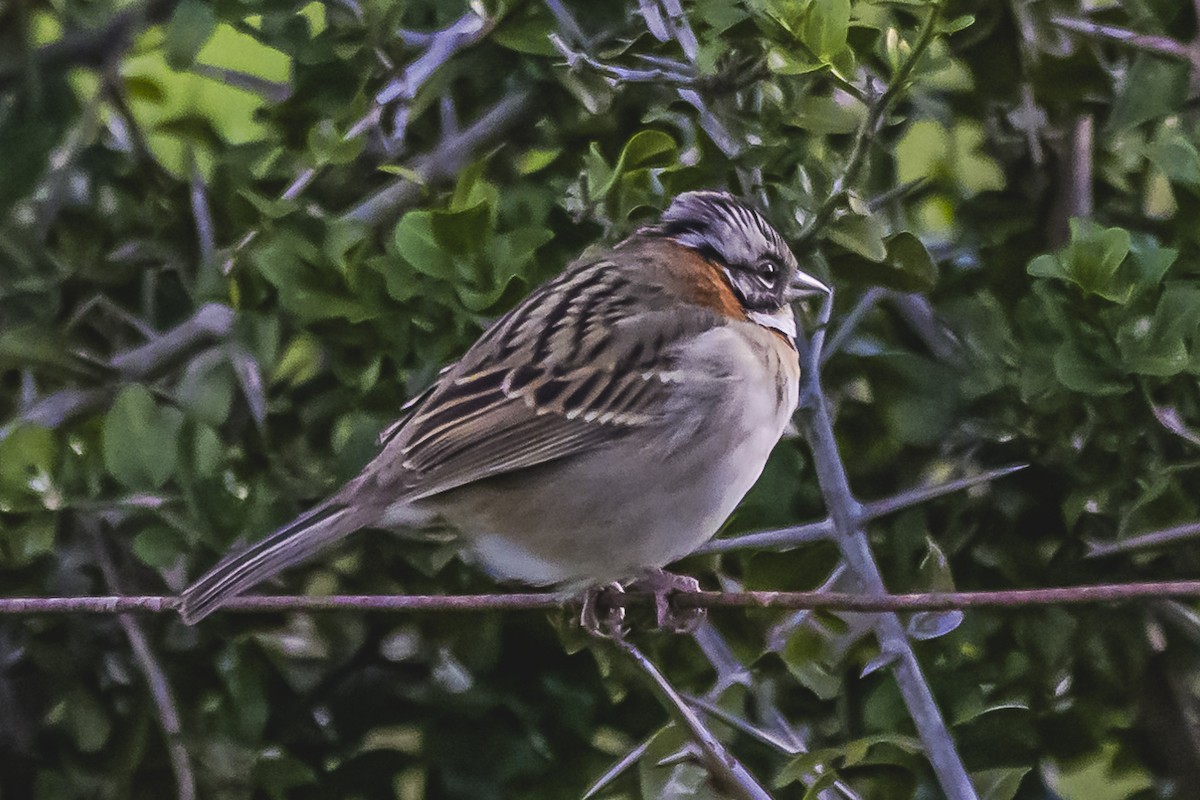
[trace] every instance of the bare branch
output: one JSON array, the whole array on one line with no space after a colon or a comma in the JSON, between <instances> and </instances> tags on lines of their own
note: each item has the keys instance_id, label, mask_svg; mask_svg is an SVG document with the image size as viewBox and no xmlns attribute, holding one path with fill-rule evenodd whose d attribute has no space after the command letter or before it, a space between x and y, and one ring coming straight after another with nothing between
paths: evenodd
<instances>
[{"instance_id":1,"label":"bare branch","mask_svg":"<svg viewBox=\"0 0 1200 800\"><path fill-rule=\"evenodd\" d=\"M395 128L389 139L389 148L394 149L402 144L406 134L409 106L422 86L448 61L459 51L480 41L491 31L496 21L469 11L449 26L431 35L427 41L424 52L406 66L402 74L389 82L375 94L375 105L381 106L393 103L399 103L394 115Z\"/></svg>"},{"instance_id":2,"label":"bare branch","mask_svg":"<svg viewBox=\"0 0 1200 800\"><path fill-rule=\"evenodd\" d=\"M1053 25L1093 38L1114 41L1143 51L1187 61L1195 65L1200 65L1200 54L1193 45L1185 44L1166 36L1142 34L1123 27L1096 23L1089 20L1054 15L1050 20Z\"/></svg>"},{"instance_id":3,"label":"bare branch","mask_svg":"<svg viewBox=\"0 0 1200 800\"><path fill-rule=\"evenodd\" d=\"M695 554L707 554L729 552L746 549L775 549L784 550L815 542L829 540L834 532L832 521L827 520L800 525L711 540L696 550Z\"/></svg>"},{"instance_id":4,"label":"bare branch","mask_svg":"<svg viewBox=\"0 0 1200 800\"><path fill-rule=\"evenodd\" d=\"M570 68L576 68L580 65L585 65L615 83L647 83L689 87L695 85L696 77L693 71L687 65L680 63L665 63L653 68L639 69L625 67L600 61L586 52L572 48L564 39L555 34L550 34L550 41L566 59Z\"/></svg>"},{"instance_id":5,"label":"bare branch","mask_svg":"<svg viewBox=\"0 0 1200 800\"><path fill-rule=\"evenodd\" d=\"M545 0L545 4L555 18L559 28L568 41L586 46L587 40L574 17L560 0Z\"/></svg>"},{"instance_id":6,"label":"bare branch","mask_svg":"<svg viewBox=\"0 0 1200 800\"><path fill-rule=\"evenodd\" d=\"M870 520L893 513L929 500L996 480L1027 468L1028 464L1013 464L962 478L930 486L913 489L885 499L867 503L863 510L863 520Z\"/></svg>"},{"instance_id":7,"label":"bare branch","mask_svg":"<svg viewBox=\"0 0 1200 800\"><path fill-rule=\"evenodd\" d=\"M202 268L209 269L215 266L216 249L215 230L206 188L202 176L194 158L194 154L189 151L190 168L189 187L190 204L195 225Z\"/></svg>"},{"instance_id":8,"label":"bare branch","mask_svg":"<svg viewBox=\"0 0 1200 800\"><path fill-rule=\"evenodd\" d=\"M1193 522L1122 539L1114 542L1089 542L1089 549L1086 558L1099 558L1137 550L1171 545L1200 537L1200 522Z\"/></svg>"},{"instance_id":9,"label":"bare branch","mask_svg":"<svg viewBox=\"0 0 1200 800\"><path fill-rule=\"evenodd\" d=\"M293 90L291 83L272 81L246 72L225 67L221 67L197 61L189 66L189 71L202 76L257 95L269 102L282 103L291 97Z\"/></svg>"},{"instance_id":10,"label":"bare branch","mask_svg":"<svg viewBox=\"0 0 1200 800\"><path fill-rule=\"evenodd\" d=\"M409 167L419 178L419 182L400 178L378 191L343 215L344 219L375 225L396 217L419 201L426 186L443 184L451 180L483 150L503 140L511 128L520 121L527 119L533 108L533 92L523 89L503 98L469 126L456 135L441 139L434 150L413 160Z\"/></svg>"},{"instance_id":11,"label":"bare branch","mask_svg":"<svg viewBox=\"0 0 1200 800\"><path fill-rule=\"evenodd\" d=\"M696 549L697 554L719 553L752 548L763 549L768 548L785 550L806 544L831 539L835 532L835 526L831 518L816 522L713 540ZM912 489L887 498L862 505L856 521L860 524L887 515L941 496L986 483L1024 469L1028 465L1016 464L991 470L978 474L930 486Z\"/></svg>"},{"instance_id":12,"label":"bare branch","mask_svg":"<svg viewBox=\"0 0 1200 800\"><path fill-rule=\"evenodd\" d=\"M191 318L144 345L116 354L107 366L121 377L134 380L144 380L158 374L199 347L228 336L233 328L235 316L233 310L221 304L210 303L203 306ZM0 441L6 437L20 424L29 423L54 428L103 406L111 398L116 386L84 389L68 388L44 397L22 412L16 419L0 428Z\"/></svg>"},{"instance_id":13,"label":"bare branch","mask_svg":"<svg viewBox=\"0 0 1200 800\"><path fill-rule=\"evenodd\" d=\"M647 739L631 749L599 777L592 784L584 794L581 800L589 800L595 797L606 788L622 774L637 763L649 749L652 739Z\"/></svg>"},{"instance_id":14,"label":"bare branch","mask_svg":"<svg viewBox=\"0 0 1200 800\"><path fill-rule=\"evenodd\" d=\"M1152 398L1147 397L1147 402L1151 405L1153 413L1157 421L1169 432L1196 446L1200 446L1200 432L1188 426L1176 406L1161 405L1154 403Z\"/></svg>"},{"instance_id":15,"label":"bare branch","mask_svg":"<svg viewBox=\"0 0 1200 800\"><path fill-rule=\"evenodd\" d=\"M810 346L804 356L803 370L805 386L801 394L810 401L803 417L805 436L812 450L819 482L836 531L836 539L843 557L851 571L872 595L885 595L886 588L860 521L864 509L851 492L845 470L839 455L826 402L820 385L819 352ZM899 619L893 614L881 614L875 619L876 634L881 648L897 654L893 667L899 688L943 791L952 800L975 800L977 795Z\"/></svg>"},{"instance_id":16,"label":"bare branch","mask_svg":"<svg viewBox=\"0 0 1200 800\"><path fill-rule=\"evenodd\" d=\"M192 317L146 344L117 354L111 360L111 366L122 375L129 378L142 379L156 374L170 364L188 354L194 348L222 339L231 333L235 319L234 311L223 304L209 303L201 307Z\"/></svg>"},{"instance_id":17,"label":"bare branch","mask_svg":"<svg viewBox=\"0 0 1200 800\"><path fill-rule=\"evenodd\" d=\"M865 316L878 305L880 299L886 295L886 290L880 287L871 287L861 296L849 313L843 316L837 329L827 344L822 350L821 362L823 366L830 357L841 350L849 336L861 323Z\"/></svg>"},{"instance_id":18,"label":"bare branch","mask_svg":"<svg viewBox=\"0 0 1200 800\"><path fill-rule=\"evenodd\" d=\"M1046 588L989 591L888 594L859 594L820 591L804 592L751 591L747 592L685 591L672 593L672 603L681 608L815 609L860 612L903 611L941 611L984 607L1007 608L1123 602L1142 599L1187 598L1200 597L1200 580L1120 583ZM247 596L229 599L220 611L236 613L256 613L290 611L459 612L542 610L570 607L577 601L560 593L524 593L460 595L343 595L315 596L293 595ZM0 597L0 614L16 615L80 613L107 614L137 611L160 613L177 610L179 600L172 596L83 596L75 597ZM606 599L614 606L651 605L655 599L648 593L630 592Z\"/></svg>"},{"instance_id":19,"label":"bare branch","mask_svg":"<svg viewBox=\"0 0 1200 800\"><path fill-rule=\"evenodd\" d=\"M679 0L660 0L662 6L666 13L666 20L672 36L678 43L689 61L695 63L699 53L698 41Z\"/></svg>"}]
</instances>

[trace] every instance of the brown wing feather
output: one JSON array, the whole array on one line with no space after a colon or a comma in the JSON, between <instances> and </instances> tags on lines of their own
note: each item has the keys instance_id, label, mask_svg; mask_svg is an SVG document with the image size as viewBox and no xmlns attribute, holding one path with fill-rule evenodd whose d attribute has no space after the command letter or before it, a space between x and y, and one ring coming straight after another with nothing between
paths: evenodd
<instances>
[{"instance_id":1,"label":"brown wing feather","mask_svg":"<svg viewBox=\"0 0 1200 800\"><path fill-rule=\"evenodd\" d=\"M728 316L709 302L680 305L679 288L672 270L661 246L621 252L620 264L606 260L574 265L489 328L459 362L447 369L409 417L385 432L385 448L369 471L375 482L387 485L396 499L417 500L475 481L590 451L663 417L670 394L675 342L725 322Z\"/></svg>"}]
</instances>

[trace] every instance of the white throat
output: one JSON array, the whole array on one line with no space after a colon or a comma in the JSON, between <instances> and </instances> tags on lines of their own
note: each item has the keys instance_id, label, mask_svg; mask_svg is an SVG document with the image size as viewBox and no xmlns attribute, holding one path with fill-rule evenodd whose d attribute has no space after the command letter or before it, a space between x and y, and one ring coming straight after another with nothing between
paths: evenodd
<instances>
[{"instance_id":1,"label":"white throat","mask_svg":"<svg viewBox=\"0 0 1200 800\"><path fill-rule=\"evenodd\" d=\"M797 328L794 314L790 306L785 306L772 312L758 311L748 311L749 319L765 327L781 332L791 341L795 341L797 334Z\"/></svg>"}]
</instances>

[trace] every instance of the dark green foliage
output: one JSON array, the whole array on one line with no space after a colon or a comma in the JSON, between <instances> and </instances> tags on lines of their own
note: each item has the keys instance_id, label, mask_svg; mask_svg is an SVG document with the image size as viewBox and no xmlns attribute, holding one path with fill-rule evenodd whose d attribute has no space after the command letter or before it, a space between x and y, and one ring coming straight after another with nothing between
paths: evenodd
<instances>
[{"instance_id":1,"label":"dark green foliage","mask_svg":"<svg viewBox=\"0 0 1200 800\"><path fill-rule=\"evenodd\" d=\"M1200 520L1200 156L1193 63L1179 57L1198 27L1184 0L1095 3L1085 19L1070 2L951 2L881 128L863 139L864 168L842 183L869 109L911 52L930 5L920 0L696 0L683 6L695 34L694 53L658 3L564 3L573 23L527 0L476 4L488 17L442 65L418 74L427 38L469 13L466 4L421 0L299 4L274 0L121 4L30 0L0 7L0 586L2 595L174 594L238 540L256 538L322 498L372 456L376 434L489 322L594 242L618 240L687 188L728 187L762 201L808 265L838 288L825 383L851 484L865 501L1018 461L1029 470L875 520L869 532L892 590L985 589L1196 577L1200 550L1186 531L1167 546L1144 534ZM697 763L673 758L686 739L612 649L584 641L564 614L376 615L218 615L193 630L168 615L136 617L133 633L109 615L0 618L0 796L44 799L178 797L171 746L182 746L202 798L561 798L578 796L629 748L649 738L649 751L604 797L717 797ZM1200 747L1195 740L1200 622L1191 603L911 615L904 622L981 798L1200 797ZM779 738L777 711L811 748L799 756L714 722L735 753L778 797L810 797L840 779L865 798L938 797L938 787L881 651L855 615L818 614L789 629L782 614L722 610L712 618L748 677L707 699ZM443 545L370 532L269 588L319 593L455 593L495 588ZM681 565L711 588L814 589L838 566L837 550L824 542L778 551L695 556ZM730 535L818 519L825 511L803 442L787 440L728 527ZM691 639L635 634L681 691L703 696L717 672ZM141 632L174 697L182 732L172 738L130 638ZM444 146L507 97L519 115L455 149ZM1139 51L1109 40L1094 23L1149 34ZM841 192L836 214L814 232L810 227L831 192ZM376 95L409 76L381 111Z\"/></svg>"}]
</instances>

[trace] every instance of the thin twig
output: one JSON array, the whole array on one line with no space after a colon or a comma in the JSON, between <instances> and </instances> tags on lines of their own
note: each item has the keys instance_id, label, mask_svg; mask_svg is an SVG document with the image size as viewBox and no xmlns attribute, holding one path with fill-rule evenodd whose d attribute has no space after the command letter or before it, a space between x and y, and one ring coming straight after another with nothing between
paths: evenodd
<instances>
[{"instance_id":1,"label":"thin twig","mask_svg":"<svg viewBox=\"0 0 1200 800\"><path fill-rule=\"evenodd\" d=\"M719 553L745 549L790 549L806 544L830 539L836 531L832 518L794 526L751 533L710 541L693 552L697 554ZM1015 464L930 486L914 488L883 499L863 504L856 520L861 524L928 501L935 498L986 483L1024 469L1027 465Z\"/></svg>"},{"instance_id":2,"label":"thin twig","mask_svg":"<svg viewBox=\"0 0 1200 800\"><path fill-rule=\"evenodd\" d=\"M700 591L672 593L672 603L681 609L698 608L816 609L861 612L902 611L940 611L982 607L1007 608L1123 602L1142 599L1200 597L1200 580L1119 583L1031 589L891 594L858 594L818 591L804 592L749 591L743 592ZM569 607L577 601L560 593L535 592L462 595L344 595L314 596L292 595L244 596L227 600L220 611L252 613L290 611L454 612L544 610ZM81 613L106 614L136 611L163 613L177 610L178 598L171 596L83 596L75 597L20 597L0 598L0 614L15 615ZM653 596L644 593L630 592L605 600L615 606L653 603Z\"/></svg>"},{"instance_id":3,"label":"thin twig","mask_svg":"<svg viewBox=\"0 0 1200 800\"><path fill-rule=\"evenodd\" d=\"M216 236L214 223L203 176L195 159L194 151L189 150L190 171L189 180L189 198L196 231L201 268L207 270L216 264Z\"/></svg>"},{"instance_id":4,"label":"thin twig","mask_svg":"<svg viewBox=\"0 0 1200 800\"><path fill-rule=\"evenodd\" d=\"M522 88L503 98L466 128L454 136L442 138L432 151L413 160L409 167L418 178L417 182L401 177L375 193L343 215L343 219L356 221L370 225L380 224L399 215L421 199L426 186L443 184L451 180L483 150L503 140L514 125L525 119L531 128L534 121L527 118L533 108L534 91Z\"/></svg>"},{"instance_id":5,"label":"thin twig","mask_svg":"<svg viewBox=\"0 0 1200 800\"><path fill-rule=\"evenodd\" d=\"M706 554L730 552L746 549L774 549L785 550L812 543L829 540L834 532L832 522L826 519L816 522L711 540L694 551L695 554Z\"/></svg>"},{"instance_id":6,"label":"thin twig","mask_svg":"<svg viewBox=\"0 0 1200 800\"><path fill-rule=\"evenodd\" d=\"M204 305L189 319L146 344L115 354L107 366L120 377L131 380L141 380L152 377L199 347L228 336L233 328L235 317L233 310L221 304L210 303ZM115 382L113 386L83 389L69 388L58 391L39 400L25 410L14 420L0 427L0 441L22 424L31 423L50 428L56 428L68 421L103 406L118 388Z\"/></svg>"},{"instance_id":7,"label":"thin twig","mask_svg":"<svg viewBox=\"0 0 1200 800\"><path fill-rule=\"evenodd\" d=\"M1188 61L1194 64L1200 63L1200 56L1194 46L1183 43L1166 36L1144 34L1122 27L1097 23L1088 20L1054 15L1050 20L1051 24L1089 37L1114 41L1144 51Z\"/></svg>"},{"instance_id":8,"label":"thin twig","mask_svg":"<svg viewBox=\"0 0 1200 800\"><path fill-rule=\"evenodd\" d=\"M473 11L469 11L445 29L438 31L430 37L423 52L406 66L402 74L388 83L376 93L375 102L377 106L399 103L394 115L395 126L388 143L393 150L401 144L406 136L409 107L419 91L437 71L459 51L480 41L491 31L495 24L495 19L480 16Z\"/></svg>"},{"instance_id":9,"label":"thin twig","mask_svg":"<svg viewBox=\"0 0 1200 800\"><path fill-rule=\"evenodd\" d=\"M660 700L675 720L689 731L703 762L709 773L728 797L744 800L770 800L770 796L753 777L704 724L697 714L652 662L618 630L614 633L613 642L652 683Z\"/></svg>"},{"instance_id":10,"label":"thin twig","mask_svg":"<svg viewBox=\"0 0 1200 800\"><path fill-rule=\"evenodd\" d=\"M828 361L830 357L841 350L849 336L857 328L868 313L874 309L886 292L882 287L871 287L862 295L851 310L841 318L838 328L830 338L828 343L822 350L821 361L822 365Z\"/></svg>"},{"instance_id":11,"label":"thin twig","mask_svg":"<svg viewBox=\"0 0 1200 800\"><path fill-rule=\"evenodd\" d=\"M129 642L135 660L146 681L166 743L167 752L176 781L179 800L196 800L196 780L187 746L183 741L181 720L173 691L165 671L153 651L148 637L137 619L129 614L119 614L118 621ZM115 565L93 520L84 524L91 534L98 564L105 584L110 591L119 591L119 580Z\"/></svg>"},{"instance_id":12,"label":"thin twig","mask_svg":"<svg viewBox=\"0 0 1200 800\"><path fill-rule=\"evenodd\" d=\"M554 17L561 32L569 41L586 47L587 40L573 15L563 4L560 0L545 0L545 4Z\"/></svg>"},{"instance_id":13,"label":"thin twig","mask_svg":"<svg viewBox=\"0 0 1200 800\"><path fill-rule=\"evenodd\" d=\"M1193 522L1130 537L1116 541L1109 542L1089 541L1089 549L1084 558L1098 558L1143 549L1166 546L1200 538L1200 522Z\"/></svg>"}]
</instances>

